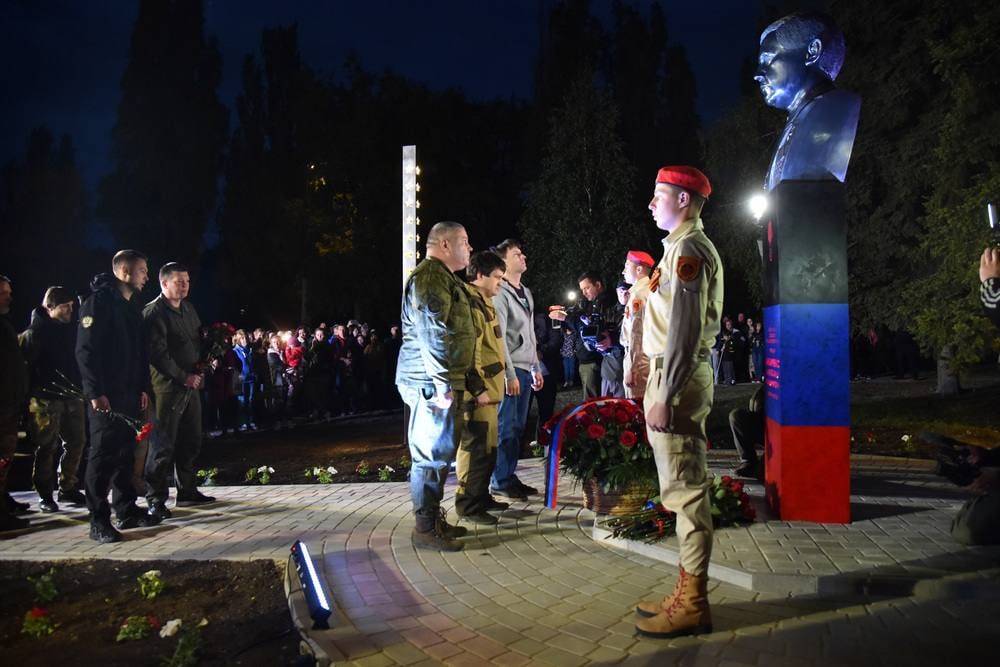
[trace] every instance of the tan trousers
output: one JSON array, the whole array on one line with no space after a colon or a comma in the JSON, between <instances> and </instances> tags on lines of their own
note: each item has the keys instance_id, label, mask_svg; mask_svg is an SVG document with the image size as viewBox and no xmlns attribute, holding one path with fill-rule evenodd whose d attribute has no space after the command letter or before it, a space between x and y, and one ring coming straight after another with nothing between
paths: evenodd
<instances>
[{"instance_id":1,"label":"tan trousers","mask_svg":"<svg viewBox=\"0 0 1000 667\"><path fill-rule=\"evenodd\" d=\"M676 515L676 527L680 551L680 563L687 572L697 575L706 574L711 554L713 530L710 503L708 493L712 480L707 468L705 421L712 407L714 386L711 368L707 361L699 364L691 378L679 394L679 401L673 406L669 433L660 433L647 429L658 472L661 503ZM652 403L651 396L656 395L662 378L662 371L654 364L648 377L645 405L647 412Z\"/></svg>"},{"instance_id":2,"label":"tan trousers","mask_svg":"<svg viewBox=\"0 0 1000 667\"><path fill-rule=\"evenodd\" d=\"M496 463L498 440L498 418L497 403L471 408L461 436L461 440L456 456L456 475L458 483L455 498L455 507L457 515L464 516L486 511L485 502L490 499L489 482Z\"/></svg>"}]
</instances>

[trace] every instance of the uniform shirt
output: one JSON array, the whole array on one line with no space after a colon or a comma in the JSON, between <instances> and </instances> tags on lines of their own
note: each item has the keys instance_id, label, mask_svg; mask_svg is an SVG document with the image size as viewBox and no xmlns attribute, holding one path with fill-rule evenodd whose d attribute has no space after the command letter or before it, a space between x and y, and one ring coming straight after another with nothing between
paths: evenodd
<instances>
[{"instance_id":1,"label":"uniform shirt","mask_svg":"<svg viewBox=\"0 0 1000 667\"><path fill-rule=\"evenodd\" d=\"M649 294L650 276L643 276L632 285L629 289L622 322L620 339L625 352L624 359L624 367L627 372L631 368L633 375L633 380L641 385L648 375L648 358L643 350L642 344L645 304Z\"/></svg>"},{"instance_id":2,"label":"uniform shirt","mask_svg":"<svg viewBox=\"0 0 1000 667\"><path fill-rule=\"evenodd\" d=\"M677 403L680 393L700 361L708 356L708 350L719 332L723 300L723 268L715 247L705 234L701 219L683 222L663 240L665 254L651 277L644 316L642 346L651 363L662 360L663 378L655 396L646 395L647 402Z\"/></svg>"},{"instance_id":3,"label":"uniform shirt","mask_svg":"<svg viewBox=\"0 0 1000 667\"><path fill-rule=\"evenodd\" d=\"M467 372L466 387L474 397L486 391L491 403L500 403L504 396L505 386L505 365L506 351L504 337L492 300L484 298L481 292L474 285L467 285L472 306L473 321L476 329L476 342L473 367Z\"/></svg>"}]
</instances>

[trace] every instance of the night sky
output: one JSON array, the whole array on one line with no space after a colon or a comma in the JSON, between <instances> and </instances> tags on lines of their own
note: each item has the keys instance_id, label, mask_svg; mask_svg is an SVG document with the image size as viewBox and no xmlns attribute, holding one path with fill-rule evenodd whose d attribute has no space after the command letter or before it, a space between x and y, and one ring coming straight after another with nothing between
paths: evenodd
<instances>
[{"instance_id":1,"label":"night sky","mask_svg":"<svg viewBox=\"0 0 1000 667\"><path fill-rule=\"evenodd\" d=\"M225 67L220 99L231 109L240 87L240 66L245 55L257 49L262 28L297 23L304 62L321 73L335 73L349 51L357 52L365 69L376 72L388 68L436 89L459 87L476 100L530 96L539 35L539 0L369 0L365 2L321 1L216 0L205 2L206 33L217 38ZM3 57L0 165L21 154L30 129L44 124L58 136L68 132L73 138L84 177L91 189L110 167L110 141L137 3L120 0L112 2L81 2L77 0L0 0L0 47ZM729 0L688 3L663 0L670 39L684 45L698 81L698 109L704 123L710 122L738 97L738 73L741 59L755 52L760 6L759 0ZM610 24L611 2L593 0L593 12ZM634 3L647 10L649 0ZM552 0L544 2L546 14Z\"/></svg>"}]
</instances>

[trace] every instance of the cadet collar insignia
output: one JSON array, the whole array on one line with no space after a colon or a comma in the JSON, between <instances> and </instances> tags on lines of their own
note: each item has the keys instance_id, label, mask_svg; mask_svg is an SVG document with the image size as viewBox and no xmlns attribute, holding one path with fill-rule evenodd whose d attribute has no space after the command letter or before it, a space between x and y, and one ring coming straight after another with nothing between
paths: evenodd
<instances>
[{"instance_id":1,"label":"cadet collar insignia","mask_svg":"<svg viewBox=\"0 0 1000 667\"><path fill-rule=\"evenodd\" d=\"M93 317L88 315L83 317L80 322L82 328L90 328L94 322Z\"/></svg>"},{"instance_id":2,"label":"cadet collar insignia","mask_svg":"<svg viewBox=\"0 0 1000 667\"><path fill-rule=\"evenodd\" d=\"M681 256L678 260L676 266L676 271L678 276L682 281L689 282L696 279L699 274L702 262L701 258L689 256Z\"/></svg>"},{"instance_id":3,"label":"cadet collar insignia","mask_svg":"<svg viewBox=\"0 0 1000 667\"><path fill-rule=\"evenodd\" d=\"M659 282L661 271L658 266L653 272L650 278L649 287L650 292L654 292L654 293L658 290Z\"/></svg>"}]
</instances>

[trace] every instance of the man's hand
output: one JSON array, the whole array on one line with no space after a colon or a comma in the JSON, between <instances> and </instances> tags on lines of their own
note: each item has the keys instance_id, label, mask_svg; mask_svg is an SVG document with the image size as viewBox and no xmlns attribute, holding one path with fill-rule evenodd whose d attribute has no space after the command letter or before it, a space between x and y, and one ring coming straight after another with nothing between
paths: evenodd
<instances>
[{"instance_id":1,"label":"man's hand","mask_svg":"<svg viewBox=\"0 0 1000 667\"><path fill-rule=\"evenodd\" d=\"M110 404L108 399L104 394L91 400L92 409L97 412L105 413L110 412Z\"/></svg>"},{"instance_id":2,"label":"man's hand","mask_svg":"<svg viewBox=\"0 0 1000 667\"><path fill-rule=\"evenodd\" d=\"M451 407L453 400L453 395L451 390L448 390L443 393L436 393L434 397L431 400L432 405L437 408L446 411Z\"/></svg>"},{"instance_id":3,"label":"man's hand","mask_svg":"<svg viewBox=\"0 0 1000 667\"><path fill-rule=\"evenodd\" d=\"M190 389L200 389L203 384L203 377L199 374L188 374L184 382L183 386Z\"/></svg>"},{"instance_id":4,"label":"man's hand","mask_svg":"<svg viewBox=\"0 0 1000 667\"><path fill-rule=\"evenodd\" d=\"M984 282L991 278L1000 278L1000 248L990 247L985 249L981 259L979 271L980 282Z\"/></svg>"},{"instance_id":5,"label":"man's hand","mask_svg":"<svg viewBox=\"0 0 1000 667\"><path fill-rule=\"evenodd\" d=\"M536 371L532 373L533 381L531 386L533 390L537 392L541 390L544 384L544 377L540 372Z\"/></svg>"},{"instance_id":6,"label":"man's hand","mask_svg":"<svg viewBox=\"0 0 1000 667\"><path fill-rule=\"evenodd\" d=\"M506 394L509 396L519 396L520 392L521 392L519 380L516 377L512 380L508 380L506 387Z\"/></svg>"},{"instance_id":7,"label":"man's hand","mask_svg":"<svg viewBox=\"0 0 1000 667\"><path fill-rule=\"evenodd\" d=\"M624 372L623 381L624 385L631 388L635 386L634 378L631 367Z\"/></svg>"},{"instance_id":8,"label":"man's hand","mask_svg":"<svg viewBox=\"0 0 1000 667\"><path fill-rule=\"evenodd\" d=\"M140 410L144 412L148 409L149 405L149 395L145 392L140 392L139 402Z\"/></svg>"},{"instance_id":9,"label":"man's hand","mask_svg":"<svg viewBox=\"0 0 1000 667\"><path fill-rule=\"evenodd\" d=\"M484 391L475 397L475 403L477 407L484 407L490 404L490 400L488 392Z\"/></svg>"},{"instance_id":10,"label":"man's hand","mask_svg":"<svg viewBox=\"0 0 1000 667\"><path fill-rule=\"evenodd\" d=\"M601 336L596 346L598 350L605 351L609 350L612 346L612 343L609 332L602 332Z\"/></svg>"},{"instance_id":11,"label":"man's hand","mask_svg":"<svg viewBox=\"0 0 1000 667\"><path fill-rule=\"evenodd\" d=\"M667 434L671 419L671 407L662 402L656 402L651 405L646 414L646 425L653 431Z\"/></svg>"},{"instance_id":12,"label":"man's hand","mask_svg":"<svg viewBox=\"0 0 1000 667\"><path fill-rule=\"evenodd\" d=\"M556 309L550 309L548 315L550 319L561 321L565 321L567 318L567 314L565 310L560 306Z\"/></svg>"},{"instance_id":13,"label":"man's hand","mask_svg":"<svg viewBox=\"0 0 1000 667\"><path fill-rule=\"evenodd\" d=\"M983 467L976 478L965 489L977 495L983 495L997 491L1000 487L1000 468L994 467Z\"/></svg>"}]
</instances>

